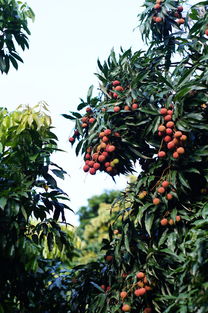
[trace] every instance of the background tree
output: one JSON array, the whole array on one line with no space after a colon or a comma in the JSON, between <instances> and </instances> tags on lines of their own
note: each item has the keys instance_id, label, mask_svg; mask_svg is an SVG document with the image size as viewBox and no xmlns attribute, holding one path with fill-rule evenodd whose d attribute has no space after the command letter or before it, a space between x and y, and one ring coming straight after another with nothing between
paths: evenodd
<instances>
[{"instance_id":1,"label":"background tree","mask_svg":"<svg viewBox=\"0 0 208 313\"><path fill-rule=\"evenodd\" d=\"M25 312L29 310L37 312L37 299L40 292L44 293L44 281L38 279L41 273L46 274L44 266L50 266L43 259L43 251L46 240L49 251L51 251L55 243L59 250L64 252L70 260L73 255L73 246L67 235L61 228L59 222L60 218L65 223L64 209L70 209L66 202L69 198L57 185L54 175L63 178L65 172L57 165L50 161L50 155L57 150L56 137L51 131L51 122L50 118L46 113L47 108L44 103L33 108L27 107L21 107L16 111L10 113L5 109L1 110L0 142L1 152L0 170L1 172L0 213L0 250L1 258L0 262L1 288L1 300L0 307L2 312ZM37 221L35 224L30 221L35 217Z\"/></svg>"},{"instance_id":2,"label":"background tree","mask_svg":"<svg viewBox=\"0 0 208 313\"><path fill-rule=\"evenodd\" d=\"M0 68L1 72L7 74L10 68L11 63L15 69L18 69L18 62L23 62L22 58L19 55L18 50L19 46L23 51L25 48L29 48L28 37L30 34L28 27L28 19L34 20L34 14L31 8L25 3L21 1L9 0L1 0L0 5L1 14L0 31L1 31L0 38Z\"/></svg>"},{"instance_id":3,"label":"background tree","mask_svg":"<svg viewBox=\"0 0 208 313\"><path fill-rule=\"evenodd\" d=\"M119 195L121 193L118 191L107 191L100 195L91 197L88 201L88 206L84 206L79 209L78 214L80 219L80 223L75 232L75 236L79 236L77 237L80 238L79 244L78 244L81 254L76 260L76 264L88 263L96 260L100 253L100 257L103 257L100 252L103 238L109 239L108 230L111 222L114 218L111 208L112 204Z\"/></svg>"}]
</instances>

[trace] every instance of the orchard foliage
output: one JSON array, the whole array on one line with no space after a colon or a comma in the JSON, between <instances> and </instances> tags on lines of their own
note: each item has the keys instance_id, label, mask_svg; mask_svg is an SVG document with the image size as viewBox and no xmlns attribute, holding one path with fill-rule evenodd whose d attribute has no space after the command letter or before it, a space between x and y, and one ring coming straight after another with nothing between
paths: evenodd
<instances>
[{"instance_id":1,"label":"orchard foliage","mask_svg":"<svg viewBox=\"0 0 208 313\"><path fill-rule=\"evenodd\" d=\"M0 10L1 14L0 25L0 71L7 74L9 70L11 65L16 69L18 69L18 62L23 62L22 58L19 55L18 50L19 46L23 51L25 48L29 48L28 37L30 34L28 27L28 19L34 20L34 14L31 8L25 3L21 1L11 0L0 0Z\"/></svg>"},{"instance_id":2,"label":"orchard foliage","mask_svg":"<svg viewBox=\"0 0 208 313\"><path fill-rule=\"evenodd\" d=\"M80 252L80 254L76 260L72 259L75 264L86 263L97 260L98 256L101 260L104 255L99 255L102 244L102 239L104 238L109 239L108 230L109 225L114 219L116 213L119 209L118 207L114 210L115 214L110 214L112 213L111 206L113 202L118 196L120 192L118 191L112 191L106 192L98 196L94 196L88 199L88 205L80 208L78 212L80 224L76 229L75 233L80 240L80 244L78 245Z\"/></svg>"},{"instance_id":3,"label":"orchard foliage","mask_svg":"<svg viewBox=\"0 0 208 313\"><path fill-rule=\"evenodd\" d=\"M48 251L52 251L55 244L61 253L66 254L69 261L73 255L73 247L70 239L62 229L59 223L61 221L65 222L65 210L71 210L67 203L68 197L58 186L55 177L64 178L65 171L51 161L51 154L57 150L57 138L52 131L51 120L47 113L47 107L43 102L33 107L19 107L17 111L10 112L2 108L0 112L0 170L1 176L0 183L1 187L0 196L0 253L1 257L0 264L1 271L0 288L0 312L44 312L40 306L39 311L36 309L38 294L46 292L48 283L43 280L50 277L46 275L51 261L43 260L43 251L46 244Z\"/></svg>"},{"instance_id":4,"label":"orchard foliage","mask_svg":"<svg viewBox=\"0 0 208 313\"><path fill-rule=\"evenodd\" d=\"M207 60L208 50L207 40L208 28L208 1L203 1L189 8L176 1L145 1L145 11L140 16L143 35L151 45L147 52L139 51L134 53L130 50L122 51L117 58L113 50L107 61L102 64L98 61L100 71L97 75L100 82L98 96L92 97L92 87L90 87L86 101L82 100L78 107L78 111L63 116L75 121L74 135L68 140L73 144L77 142L76 153L84 153L84 171L94 174L99 170L104 171L112 176L131 172L135 161L139 162L142 170L136 182L130 183L118 200L120 210L117 214L117 218L122 218L122 227L118 226L116 217L109 231L110 240L103 240L103 248L106 252L105 261L89 264L82 268L74 269L75 282L71 295L71 312L106 313L120 312L203 313L208 311L207 298L208 278L206 268L208 260L207 248L208 194L208 164L207 160L208 118L207 112L208 98L207 88L208 84Z\"/></svg>"}]
</instances>

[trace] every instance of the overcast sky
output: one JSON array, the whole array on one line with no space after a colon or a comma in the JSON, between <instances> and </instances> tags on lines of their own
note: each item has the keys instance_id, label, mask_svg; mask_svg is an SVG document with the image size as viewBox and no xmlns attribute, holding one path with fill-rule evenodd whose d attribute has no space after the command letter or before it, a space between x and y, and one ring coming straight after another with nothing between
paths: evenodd
<instances>
[{"instance_id":1,"label":"overcast sky","mask_svg":"<svg viewBox=\"0 0 208 313\"><path fill-rule=\"evenodd\" d=\"M32 7L36 15L36 20L30 27L32 34L30 38L30 49L20 55L24 60L18 71L11 70L8 75L1 76L1 89L0 106L4 106L11 110L15 109L20 104L28 104L33 105L42 100L48 102L53 121L59 140L59 147L66 151L66 153L57 153L53 159L71 175L60 185L69 195L71 199L71 207L76 211L80 206L85 205L88 198L95 194L100 194L103 190L112 189L121 189L125 187L126 181L125 177L117 178L116 186L107 174L98 174L94 176L87 175L82 171L83 163L81 158L76 158L67 140L72 133L73 124L61 117L62 113L67 113L71 110L76 110L80 97L85 98L88 88L92 84L97 85L97 78L93 75L97 70L97 57L102 61L108 57L110 50L114 47L115 51L119 51L121 45L125 50L131 46L134 50L144 49L139 30L132 31L138 24L137 14L141 11L142 0L137 0L104 0L27 0L28 4ZM67 218L73 225L77 224L77 217L68 213Z\"/></svg>"}]
</instances>

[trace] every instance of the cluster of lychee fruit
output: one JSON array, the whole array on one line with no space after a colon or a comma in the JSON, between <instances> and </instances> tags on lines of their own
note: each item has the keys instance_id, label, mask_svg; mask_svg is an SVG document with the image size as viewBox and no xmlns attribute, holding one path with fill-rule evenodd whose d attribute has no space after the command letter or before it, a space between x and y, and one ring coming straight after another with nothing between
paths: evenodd
<instances>
[{"instance_id":1,"label":"cluster of lychee fruit","mask_svg":"<svg viewBox=\"0 0 208 313\"><path fill-rule=\"evenodd\" d=\"M137 283L133 285L131 289L127 292L128 291L121 291L120 293L120 297L122 300L122 302L126 301L126 299L128 298L129 292L130 294L133 288L136 287L136 288L134 291L134 295L137 297L141 297L147 293L147 292L152 290L151 286L149 284L146 276L144 272L138 272L136 275L137 279L138 279ZM131 311L131 307L129 304L125 303L123 303L122 307L122 311L126 312L130 312ZM150 307L146 307L143 312L146 313L151 313L152 311Z\"/></svg>"},{"instance_id":2,"label":"cluster of lychee fruit","mask_svg":"<svg viewBox=\"0 0 208 313\"><path fill-rule=\"evenodd\" d=\"M208 35L208 28L206 28L204 32L207 37Z\"/></svg>"},{"instance_id":3,"label":"cluster of lychee fruit","mask_svg":"<svg viewBox=\"0 0 208 313\"><path fill-rule=\"evenodd\" d=\"M113 92L111 91L110 90L109 95L114 99L116 99L123 94L121 93L124 92L124 87L121 86L121 82L118 80L116 80L112 82L112 88ZM121 108L121 106L116 103L115 102L114 111L115 113L119 112L122 109L126 111L136 110L138 107L138 103L136 103L136 99L133 99L131 107L130 105L123 105L125 106Z\"/></svg>"},{"instance_id":4,"label":"cluster of lychee fruit","mask_svg":"<svg viewBox=\"0 0 208 313\"><path fill-rule=\"evenodd\" d=\"M121 109L125 110L126 111L130 111L138 109L138 103L137 103L133 100L132 104L131 106L127 105L123 105L125 106L122 108L121 107L121 106L116 103L114 107L114 112L116 113L120 112Z\"/></svg>"},{"instance_id":5,"label":"cluster of lychee fruit","mask_svg":"<svg viewBox=\"0 0 208 313\"><path fill-rule=\"evenodd\" d=\"M147 195L148 194L147 191L144 190L142 191L138 194L138 198L141 200L145 198Z\"/></svg>"},{"instance_id":6,"label":"cluster of lychee fruit","mask_svg":"<svg viewBox=\"0 0 208 313\"><path fill-rule=\"evenodd\" d=\"M107 292L111 290L111 287L109 286L107 286L103 284L103 285L100 286L102 290L103 289L106 293Z\"/></svg>"},{"instance_id":7,"label":"cluster of lychee fruit","mask_svg":"<svg viewBox=\"0 0 208 313\"><path fill-rule=\"evenodd\" d=\"M159 16L158 15L162 8L162 2L163 4L164 0L156 0L156 2L154 6L154 14L152 18L153 22L157 23L161 23L163 21L163 17ZM182 18L183 5L182 7L181 5L177 7L176 10L174 10L170 12L168 12L170 16L171 15L175 18L177 18L176 21L177 24L180 25L185 23L185 21L183 17Z\"/></svg>"},{"instance_id":8,"label":"cluster of lychee fruit","mask_svg":"<svg viewBox=\"0 0 208 313\"><path fill-rule=\"evenodd\" d=\"M74 133L72 137L69 137L69 142L73 144L74 143L76 138L79 138L79 134L80 135L78 130L76 129L75 128Z\"/></svg>"},{"instance_id":9,"label":"cluster of lychee fruit","mask_svg":"<svg viewBox=\"0 0 208 313\"><path fill-rule=\"evenodd\" d=\"M121 95L124 90L124 87L121 86L121 82L118 80L116 80L112 82L112 90L114 91L110 91L109 94L113 99L117 99L119 96L120 95Z\"/></svg>"},{"instance_id":10,"label":"cluster of lychee fruit","mask_svg":"<svg viewBox=\"0 0 208 313\"><path fill-rule=\"evenodd\" d=\"M94 116L92 109L89 107L86 108L86 113L81 119L81 126L82 128L86 128L93 124L96 120L96 118Z\"/></svg>"},{"instance_id":11,"label":"cluster of lychee fruit","mask_svg":"<svg viewBox=\"0 0 208 313\"><path fill-rule=\"evenodd\" d=\"M163 159L166 155L166 151L163 151L166 149L172 151L173 151L172 156L174 159L178 159L181 155L185 153L184 144L187 139L187 136L180 131L176 130L175 125L175 124L172 119L173 111L173 109L171 109L161 108L160 112L163 116L164 122L164 124L161 124L158 128L158 136L163 137L162 140L162 145L161 149L163 149L158 152L158 157Z\"/></svg>"},{"instance_id":12,"label":"cluster of lychee fruit","mask_svg":"<svg viewBox=\"0 0 208 313\"><path fill-rule=\"evenodd\" d=\"M108 93L111 98L116 99L123 95L122 93L129 87L125 88L124 88L119 80L115 80L111 83L112 89ZM122 110L129 111L133 111L139 108L138 107L137 99L132 99L132 104L127 104L123 103L123 105L119 102L115 102L113 110L116 113L120 112ZM106 112L106 108L102 108L101 110L102 112Z\"/></svg>"},{"instance_id":13,"label":"cluster of lychee fruit","mask_svg":"<svg viewBox=\"0 0 208 313\"><path fill-rule=\"evenodd\" d=\"M160 224L163 226L167 226L168 224L172 226L173 224L174 226L175 222L180 222L181 220L181 218L178 214L175 218L175 220L171 218L169 219L165 217L161 219Z\"/></svg>"},{"instance_id":14,"label":"cluster of lychee fruit","mask_svg":"<svg viewBox=\"0 0 208 313\"><path fill-rule=\"evenodd\" d=\"M168 200L172 200L173 196L174 195L170 192L171 186L171 184L166 180L164 180L157 189L157 194L161 196L166 196L164 197ZM153 204L157 205L160 204L161 201L160 198L156 197L154 198L153 199Z\"/></svg>"},{"instance_id":15,"label":"cluster of lychee fruit","mask_svg":"<svg viewBox=\"0 0 208 313\"><path fill-rule=\"evenodd\" d=\"M117 168L116 168L119 163L119 159L115 157L115 153L116 147L112 142L115 137L120 137L120 134L118 132L114 132L113 133L111 129L105 129L105 130L99 133L100 142L99 143L93 150L92 147L88 147L86 151L85 157L85 164L83 168L84 172L88 172L92 175L95 175L97 170L103 171L113 176L117 174L118 173Z\"/></svg>"},{"instance_id":16,"label":"cluster of lychee fruit","mask_svg":"<svg viewBox=\"0 0 208 313\"><path fill-rule=\"evenodd\" d=\"M181 6L176 7L178 8L172 12L173 16L177 19L175 21L179 26L185 23L185 20L182 15L183 10L183 6L179 5Z\"/></svg>"},{"instance_id":17,"label":"cluster of lychee fruit","mask_svg":"<svg viewBox=\"0 0 208 313\"><path fill-rule=\"evenodd\" d=\"M164 19L160 16L158 16L159 10L160 12L162 8L162 4L163 0L156 0L156 2L154 6L154 14L152 18L153 22L157 23L161 23L163 20Z\"/></svg>"}]
</instances>

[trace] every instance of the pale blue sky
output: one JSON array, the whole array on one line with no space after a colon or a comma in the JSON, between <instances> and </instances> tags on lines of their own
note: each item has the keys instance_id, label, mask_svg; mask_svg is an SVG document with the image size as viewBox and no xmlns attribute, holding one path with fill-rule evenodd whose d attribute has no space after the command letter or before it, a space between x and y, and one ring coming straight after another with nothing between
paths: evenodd
<instances>
[{"instance_id":1,"label":"pale blue sky","mask_svg":"<svg viewBox=\"0 0 208 313\"><path fill-rule=\"evenodd\" d=\"M61 185L71 198L71 206L75 211L82 205L86 204L86 200L93 195L101 193L105 189L124 188L126 184L126 178L117 178L116 186L110 177L104 174L98 174L94 176L86 175L82 170L83 163L81 158L76 158L67 141L73 125L69 121L62 118L61 114L76 109L80 97L85 97L89 86L98 82L93 73L97 71L96 61L98 57L103 61L107 58L112 47L118 52L121 45L125 49L132 46L133 50L143 49L144 45L141 40L139 30L133 31L138 23L137 15L143 2L139 0L107 0L103 1L99 0L27 0L28 4L32 7L36 15L35 23L31 25L30 50L20 54L24 60L24 64L20 66L18 71L11 70L8 75L1 76L1 91L0 106L5 106L10 110L14 109L20 104L28 104L33 105L42 99L48 103L59 140L59 146L67 153L58 153L54 156L54 160L67 170L70 175ZM67 214L68 221L77 225L77 217L71 214Z\"/></svg>"}]
</instances>

